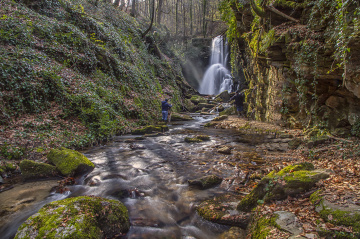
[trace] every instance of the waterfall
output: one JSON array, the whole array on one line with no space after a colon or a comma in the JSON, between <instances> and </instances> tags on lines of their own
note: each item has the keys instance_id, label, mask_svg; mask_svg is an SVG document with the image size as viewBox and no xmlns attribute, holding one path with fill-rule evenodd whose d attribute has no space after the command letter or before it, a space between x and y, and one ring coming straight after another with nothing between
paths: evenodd
<instances>
[{"instance_id":1,"label":"waterfall","mask_svg":"<svg viewBox=\"0 0 360 239\"><path fill-rule=\"evenodd\" d=\"M226 42L224 44L224 40L222 36L218 36L213 39L212 43L210 65L206 71L203 78L198 91L202 94L215 95L227 90L230 92L232 87L232 80L230 71L226 67L228 55L228 46Z\"/></svg>"}]
</instances>

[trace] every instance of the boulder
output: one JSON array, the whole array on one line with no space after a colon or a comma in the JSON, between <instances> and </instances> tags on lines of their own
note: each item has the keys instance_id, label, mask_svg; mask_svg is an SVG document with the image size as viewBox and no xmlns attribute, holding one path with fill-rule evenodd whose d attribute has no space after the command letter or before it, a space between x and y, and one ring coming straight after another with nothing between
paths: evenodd
<instances>
[{"instance_id":1,"label":"boulder","mask_svg":"<svg viewBox=\"0 0 360 239\"><path fill-rule=\"evenodd\" d=\"M57 169L65 176L73 176L77 174L80 174L88 172L94 169L94 164L85 156L79 152L72 150L64 148L60 150L56 149L52 149L48 155L47 156L48 161L56 166Z\"/></svg>"},{"instance_id":2,"label":"boulder","mask_svg":"<svg viewBox=\"0 0 360 239\"><path fill-rule=\"evenodd\" d=\"M223 116L219 116L213 119L212 121L220 121L228 118L228 115L221 115Z\"/></svg>"},{"instance_id":3,"label":"boulder","mask_svg":"<svg viewBox=\"0 0 360 239\"><path fill-rule=\"evenodd\" d=\"M304 232L304 231L301 224L298 222L298 218L292 212L282 211L278 211L274 213L275 215L276 213L277 217L275 221L276 223L281 229L289 232L295 236L296 236Z\"/></svg>"},{"instance_id":4,"label":"boulder","mask_svg":"<svg viewBox=\"0 0 360 239\"><path fill-rule=\"evenodd\" d=\"M208 100L198 95L193 95L190 99L190 100L193 104L198 105L200 103L206 103L207 101Z\"/></svg>"},{"instance_id":5,"label":"boulder","mask_svg":"<svg viewBox=\"0 0 360 239\"><path fill-rule=\"evenodd\" d=\"M88 196L69 198L44 205L39 211L24 222L19 228L15 237L16 239L29 238L70 238L85 239L92 238L96 239L107 238L114 238L119 235L128 231L130 226L127 209L121 202L104 198Z\"/></svg>"},{"instance_id":6,"label":"boulder","mask_svg":"<svg viewBox=\"0 0 360 239\"><path fill-rule=\"evenodd\" d=\"M329 201L323 198L320 189L310 196L310 200L314 205L316 210L325 221L334 225L339 226L345 226L353 228L353 233L348 232L348 237L343 238L360 238L360 206L353 204L348 203L346 204L336 204ZM324 230L321 232L325 235L332 235L331 238L337 238L337 236L341 237L334 232Z\"/></svg>"},{"instance_id":7,"label":"boulder","mask_svg":"<svg viewBox=\"0 0 360 239\"><path fill-rule=\"evenodd\" d=\"M250 220L251 213L244 212L240 212L236 210L236 203L241 196L228 194L229 195L222 195L205 201L200 204L196 209L199 215L205 219L217 223L232 226L236 226L246 230Z\"/></svg>"},{"instance_id":8,"label":"boulder","mask_svg":"<svg viewBox=\"0 0 360 239\"><path fill-rule=\"evenodd\" d=\"M164 125L159 125L155 126L153 125L149 125L142 128L134 130L132 132L133 135L141 135L150 134L158 132L164 132L169 130L168 126Z\"/></svg>"},{"instance_id":9,"label":"boulder","mask_svg":"<svg viewBox=\"0 0 360 239\"><path fill-rule=\"evenodd\" d=\"M197 135L197 136L190 138L192 137L185 137L184 141L188 143L193 143L206 141L210 140L210 137L206 135Z\"/></svg>"},{"instance_id":10,"label":"boulder","mask_svg":"<svg viewBox=\"0 0 360 239\"><path fill-rule=\"evenodd\" d=\"M188 185L199 189L207 189L213 187L214 187L222 182L222 178L219 177L215 175L208 175L210 176L206 176L196 179L192 180L188 180Z\"/></svg>"},{"instance_id":11,"label":"boulder","mask_svg":"<svg viewBox=\"0 0 360 239\"><path fill-rule=\"evenodd\" d=\"M277 173L273 171L263 178L253 190L244 198L238 203L237 209L243 211L250 211L257 206L258 202L266 202L272 200L280 200L284 199L289 196L294 196L301 193L305 192L312 188L319 180L328 178L329 174L322 170L314 170L314 166L310 163L305 162L286 167Z\"/></svg>"},{"instance_id":12,"label":"boulder","mask_svg":"<svg viewBox=\"0 0 360 239\"><path fill-rule=\"evenodd\" d=\"M220 235L220 239L233 239L246 238L246 230L243 229L238 227L232 227L228 230L230 231L225 232Z\"/></svg>"},{"instance_id":13,"label":"boulder","mask_svg":"<svg viewBox=\"0 0 360 239\"><path fill-rule=\"evenodd\" d=\"M227 90L225 91L224 91L217 95L215 98L216 99L220 98L223 102L228 102L230 100L230 96Z\"/></svg>"},{"instance_id":14,"label":"boulder","mask_svg":"<svg viewBox=\"0 0 360 239\"><path fill-rule=\"evenodd\" d=\"M231 154L231 148L227 146L222 146L217 152L224 154L229 154L227 155Z\"/></svg>"},{"instance_id":15,"label":"boulder","mask_svg":"<svg viewBox=\"0 0 360 239\"><path fill-rule=\"evenodd\" d=\"M58 175L58 172L55 166L48 164L44 163L40 163L30 160L26 160L26 159L21 161L19 165L20 167L22 177L26 180L27 179L46 178L53 177Z\"/></svg>"},{"instance_id":16,"label":"boulder","mask_svg":"<svg viewBox=\"0 0 360 239\"><path fill-rule=\"evenodd\" d=\"M231 115L236 114L236 110L235 106L231 106L233 107L230 107L226 109L219 113L220 116L225 115Z\"/></svg>"},{"instance_id":17,"label":"boulder","mask_svg":"<svg viewBox=\"0 0 360 239\"><path fill-rule=\"evenodd\" d=\"M171 121L189 121L194 119L190 116L185 114L181 114L173 112L171 115Z\"/></svg>"}]
</instances>

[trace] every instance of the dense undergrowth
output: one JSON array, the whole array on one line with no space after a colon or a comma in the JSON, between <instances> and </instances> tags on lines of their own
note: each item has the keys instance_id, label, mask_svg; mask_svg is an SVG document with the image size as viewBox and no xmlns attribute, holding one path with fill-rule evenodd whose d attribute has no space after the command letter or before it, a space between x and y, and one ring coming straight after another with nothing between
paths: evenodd
<instances>
[{"instance_id":1,"label":"dense undergrowth","mask_svg":"<svg viewBox=\"0 0 360 239\"><path fill-rule=\"evenodd\" d=\"M3 0L0 4L0 128L0 157L4 159L20 159L24 158L37 159L51 148L62 146L75 148L84 147L108 138L116 134L129 132L134 127L156 121L160 115L160 101L165 97L171 98L175 111L183 110L190 103L183 95L190 89L185 83L179 67L171 59L166 60L154 52L157 47L154 40L146 41L141 36L143 30L136 20L107 3L100 3L96 7L92 1L78 1L56 0L17 1ZM149 40L154 37L150 33Z\"/></svg>"}]
</instances>

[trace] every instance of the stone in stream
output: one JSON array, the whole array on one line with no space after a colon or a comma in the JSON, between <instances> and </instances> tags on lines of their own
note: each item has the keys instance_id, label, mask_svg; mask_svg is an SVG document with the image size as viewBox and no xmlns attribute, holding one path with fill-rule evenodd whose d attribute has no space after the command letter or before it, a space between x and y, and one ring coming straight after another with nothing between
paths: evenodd
<instances>
[{"instance_id":1,"label":"stone in stream","mask_svg":"<svg viewBox=\"0 0 360 239\"><path fill-rule=\"evenodd\" d=\"M235 226L246 229L249 223L251 214L250 212L243 212L236 210L236 206L238 201L242 197L238 195L227 194L207 200L201 203L196 209L199 215L205 219L213 222L226 225Z\"/></svg>"},{"instance_id":2,"label":"stone in stream","mask_svg":"<svg viewBox=\"0 0 360 239\"><path fill-rule=\"evenodd\" d=\"M215 175L208 175L210 176L206 176L196 179L192 180L188 180L188 185L199 189L207 189L213 187L214 187L222 182L222 178L219 177Z\"/></svg>"},{"instance_id":3,"label":"stone in stream","mask_svg":"<svg viewBox=\"0 0 360 239\"><path fill-rule=\"evenodd\" d=\"M222 146L217 152L224 154L228 154L227 155L231 154L231 148L227 146Z\"/></svg>"},{"instance_id":4,"label":"stone in stream","mask_svg":"<svg viewBox=\"0 0 360 239\"><path fill-rule=\"evenodd\" d=\"M81 174L93 170L95 166L94 165L88 158L79 152L72 150L64 148L60 150L56 149L52 149L48 155L47 156L48 161L55 165L58 170L65 176L73 176L77 174Z\"/></svg>"},{"instance_id":5,"label":"stone in stream","mask_svg":"<svg viewBox=\"0 0 360 239\"><path fill-rule=\"evenodd\" d=\"M241 211L250 211L257 206L258 202L266 202L272 200L279 200L284 199L288 196L294 196L298 194L302 193L312 188L319 180L328 178L329 174L323 170L314 170L314 166L310 163L305 162L286 167L277 173L274 171L265 176L251 192L251 193L241 200L236 208Z\"/></svg>"},{"instance_id":6,"label":"stone in stream","mask_svg":"<svg viewBox=\"0 0 360 239\"><path fill-rule=\"evenodd\" d=\"M21 174L22 176L25 180L29 179L46 178L54 177L58 175L58 172L55 166L48 164L44 163L40 163L30 160L26 160L26 159L21 161L19 165L21 170Z\"/></svg>"},{"instance_id":7,"label":"stone in stream","mask_svg":"<svg viewBox=\"0 0 360 239\"><path fill-rule=\"evenodd\" d=\"M121 202L114 200L91 196L82 196L69 198L44 205L39 211L24 222L19 228L15 237L16 239L29 238L70 238L85 239L92 238L96 239L107 238L115 238L128 231L130 226L127 208Z\"/></svg>"}]
</instances>

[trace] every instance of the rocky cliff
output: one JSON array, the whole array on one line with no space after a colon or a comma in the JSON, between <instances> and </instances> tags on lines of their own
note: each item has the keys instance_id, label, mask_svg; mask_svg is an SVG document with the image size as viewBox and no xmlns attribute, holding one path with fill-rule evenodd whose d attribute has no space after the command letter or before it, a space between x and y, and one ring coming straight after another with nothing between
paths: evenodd
<instances>
[{"instance_id":1,"label":"rocky cliff","mask_svg":"<svg viewBox=\"0 0 360 239\"><path fill-rule=\"evenodd\" d=\"M265 0L252 0L234 1L230 0L225 4L233 10L230 15L225 12L230 28L228 36L232 42L233 53L232 60L233 69L243 67L246 80L246 92L248 104L248 115L259 120L271 121L297 128L309 127L317 134L323 134L330 131L339 135L359 135L360 117L360 91L359 62L360 40L360 7L359 2L354 0L342 1L321 0L317 1L305 0L296 0L292 1L280 0L271 1Z\"/></svg>"}]
</instances>

